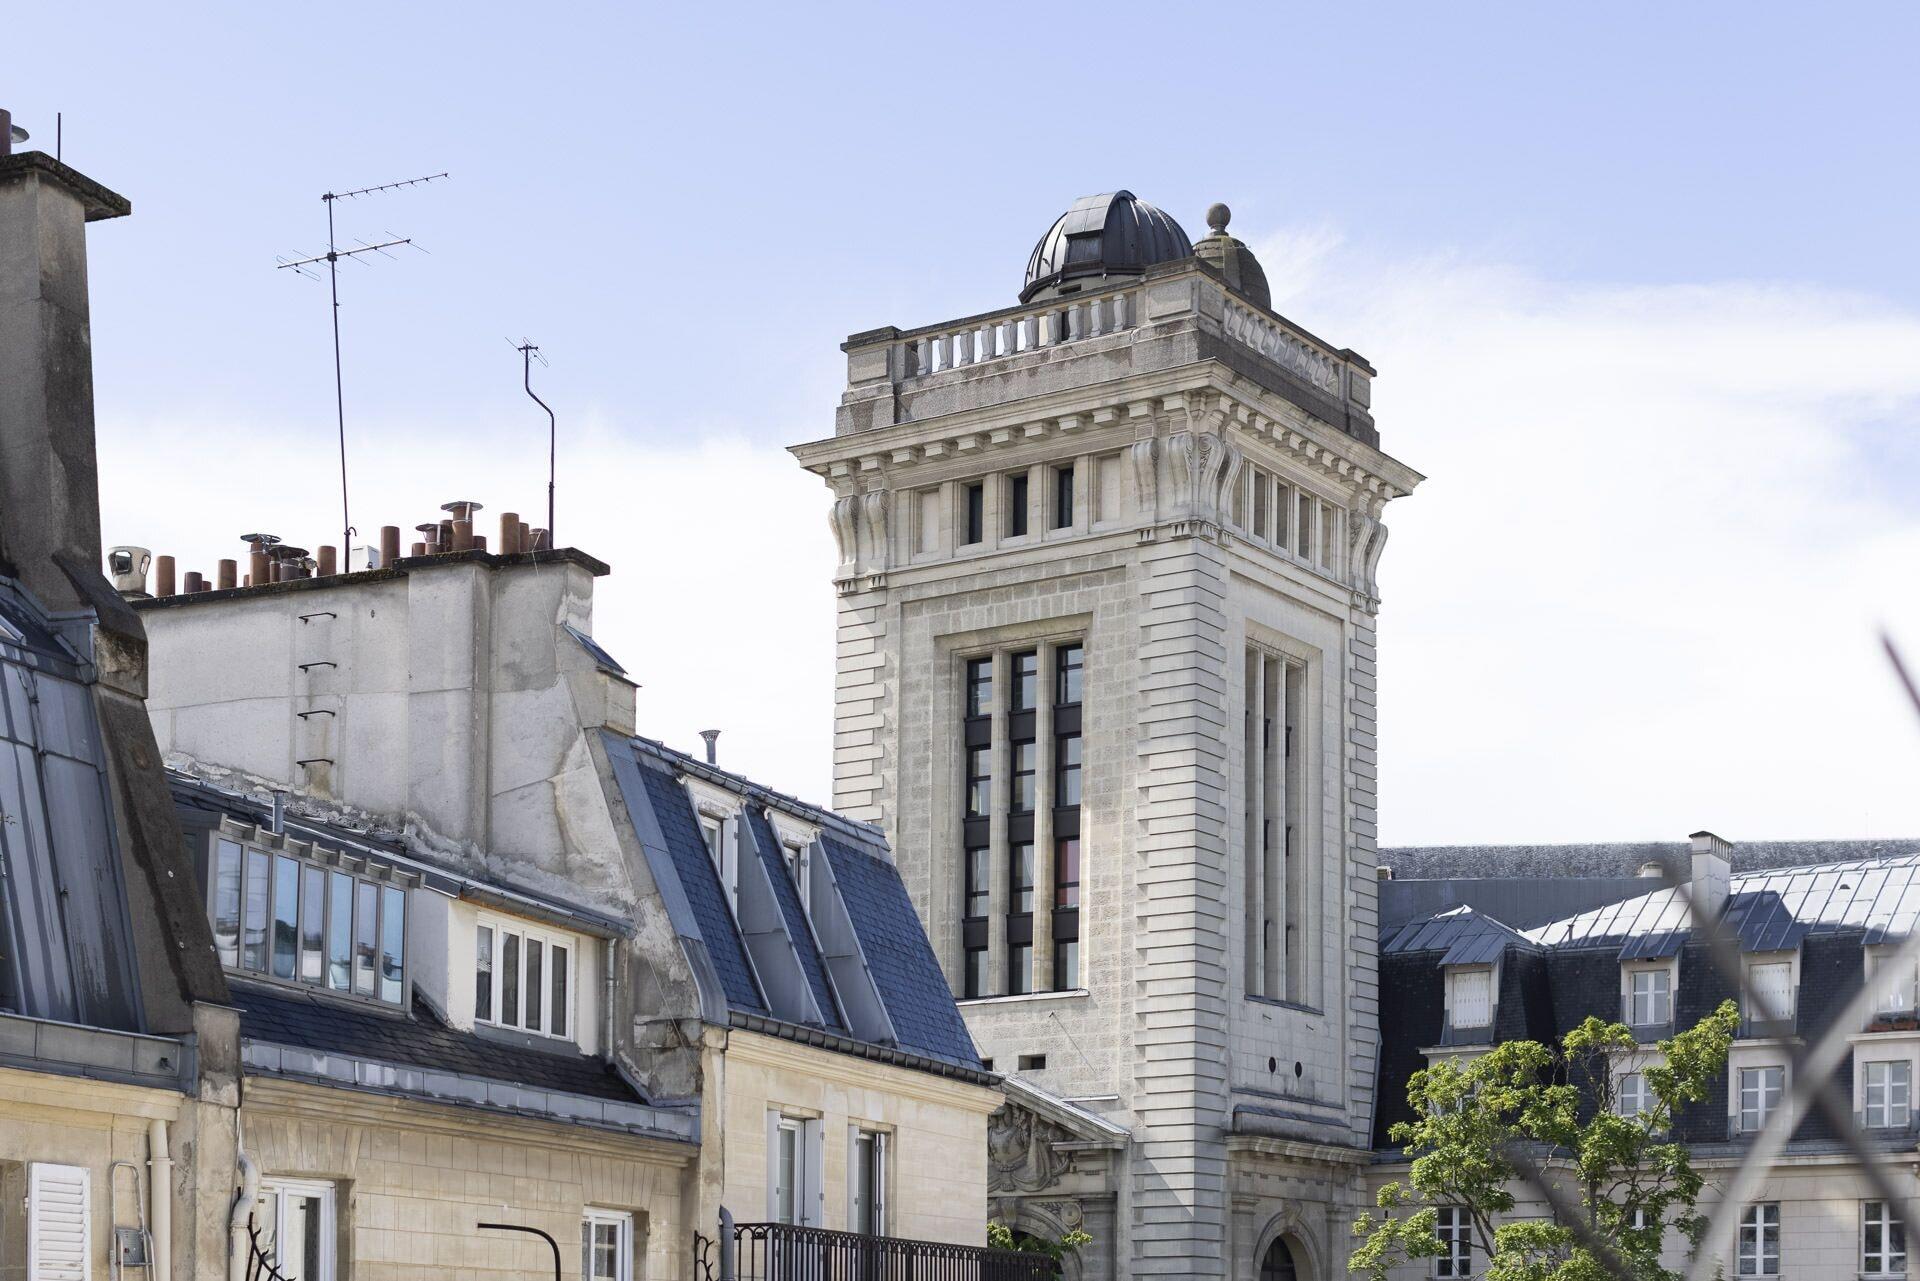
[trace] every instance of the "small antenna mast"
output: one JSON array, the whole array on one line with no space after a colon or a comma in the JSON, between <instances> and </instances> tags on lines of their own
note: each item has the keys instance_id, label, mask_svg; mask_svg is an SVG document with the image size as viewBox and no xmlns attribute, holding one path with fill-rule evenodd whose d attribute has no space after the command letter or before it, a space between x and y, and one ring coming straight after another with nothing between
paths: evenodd
<instances>
[{"instance_id":1,"label":"small antenna mast","mask_svg":"<svg viewBox=\"0 0 1920 1281\"><path fill-rule=\"evenodd\" d=\"M557 449L557 426L553 410L531 388L530 378L531 362L537 358L544 367L548 364L539 347L523 337L520 343L514 344L508 340L523 356L523 382L527 395L548 414L550 422L547 545L550 550L558 546L554 531L555 509L555 468Z\"/></svg>"},{"instance_id":2,"label":"small antenna mast","mask_svg":"<svg viewBox=\"0 0 1920 1281\"><path fill-rule=\"evenodd\" d=\"M375 243L359 241L357 246L343 250L338 247L335 228L335 204L340 201L421 185L449 177L447 172L341 192L327 192L322 195L327 214L327 248L325 253L291 260L281 258L276 269L288 269L309 279L319 280L310 268L323 261L327 266L331 300L331 312L342 495L343 547L351 547L357 531L350 521L348 493L337 269L340 260L377 252L389 257L385 250L402 245L410 245L419 250L411 238L393 238Z\"/></svg>"}]
</instances>

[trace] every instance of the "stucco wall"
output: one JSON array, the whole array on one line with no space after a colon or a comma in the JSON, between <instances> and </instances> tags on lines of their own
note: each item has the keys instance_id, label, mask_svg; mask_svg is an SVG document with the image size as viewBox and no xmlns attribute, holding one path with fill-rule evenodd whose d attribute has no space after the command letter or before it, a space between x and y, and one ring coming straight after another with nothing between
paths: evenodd
<instances>
[{"instance_id":1,"label":"stucco wall","mask_svg":"<svg viewBox=\"0 0 1920 1281\"><path fill-rule=\"evenodd\" d=\"M552 1276L550 1252L537 1238L476 1230L480 1221L515 1223L544 1229L559 1243L563 1278L579 1277L581 1217L588 1205L632 1212L635 1224L634 1279L689 1277L692 1227L681 1211L682 1170L696 1156L694 1147L572 1126L552 1125L264 1078L249 1078L243 1116L245 1145L265 1176L326 1180L337 1184L338 1275L358 1281L427 1281L480 1276L545 1281Z\"/></svg>"}]
</instances>

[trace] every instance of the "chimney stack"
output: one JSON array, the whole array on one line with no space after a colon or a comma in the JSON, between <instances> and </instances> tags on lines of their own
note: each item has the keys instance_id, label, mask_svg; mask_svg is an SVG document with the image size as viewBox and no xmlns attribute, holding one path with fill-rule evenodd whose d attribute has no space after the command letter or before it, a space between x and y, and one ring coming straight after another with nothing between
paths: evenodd
<instances>
[{"instance_id":1,"label":"chimney stack","mask_svg":"<svg viewBox=\"0 0 1920 1281\"><path fill-rule=\"evenodd\" d=\"M126 545L111 548L107 555L110 576L117 593L126 598L134 599L147 598L147 574L152 558L148 548Z\"/></svg>"},{"instance_id":2,"label":"chimney stack","mask_svg":"<svg viewBox=\"0 0 1920 1281\"><path fill-rule=\"evenodd\" d=\"M1691 835L1691 873L1690 894L1696 913L1705 922L1717 921L1730 893L1732 844L1711 832L1703 830Z\"/></svg>"},{"instance_id":3,"label":"chimney stack","mask_svg":"<svg viewBox=\"0 0 1920 1281\"><path fill-rule=\"evenodd\" d=\"M711 765L717 764L717 740L721 732L718 728L698 731L705 742L705 752L706 762Z\"/></svg>"},{"instance_id":4,"label":"chimney stack","mask_svg":"<svg viewBox=\"0 0 1920 1281\"><path fill-rule=\"evenodd\" d=\"M102 562L86 263L86 223L128 215L129 201L40 151L12 153L12 142L24 139L0 113L0 249L0 563L53 612L82 607L87 603L68 577L69 572L97 575Z\"/></svg>"}]
</instances>

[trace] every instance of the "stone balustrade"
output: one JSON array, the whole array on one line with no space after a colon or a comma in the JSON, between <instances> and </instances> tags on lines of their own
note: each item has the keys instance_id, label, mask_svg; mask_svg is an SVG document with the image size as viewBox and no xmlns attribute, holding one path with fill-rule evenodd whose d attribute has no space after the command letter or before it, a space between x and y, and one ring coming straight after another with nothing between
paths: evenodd
<instances>
[{"instance_id":1,"label":"stone balustrade","mask_svg":"<svg viewBox=\"0 0 1920 1281\"><path fill-rule=\"evenodd\" d=\"M1330 394L1339 395L1341 388L1342 357L1324 351L1265 316L1237 302L1229 294L1224 305L1223 328L1227 336L1244 344Z\"/></svg>"},{"instance_id":2,"label":"stone balustrade","mask_svg":"<svg viewBox=\"0 0 1920 1281\"><path fill-rule=\"evenodd\" d=\"M1138 289L1055 301L1047 309L979 317L958 327L912 335L903 342L904 361L901 367L905 377L918 377L1007 358L1027 352L1132 329L1138 324Z\"/></svg>"}]
</instances>

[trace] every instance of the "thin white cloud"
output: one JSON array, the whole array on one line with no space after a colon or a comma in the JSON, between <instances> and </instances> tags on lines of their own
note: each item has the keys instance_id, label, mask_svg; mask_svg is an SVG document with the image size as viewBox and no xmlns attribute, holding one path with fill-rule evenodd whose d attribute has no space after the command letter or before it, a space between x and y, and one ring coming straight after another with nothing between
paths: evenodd
<instances>
[{"instance_id":1,"label":"thin white cloud","mask_svg":"<svg viewBox=\"0 0 1920 1281\"><path fill-rule=\"evenodd\" d=\"M1920 722L1900 704L1875 644L1883 622L1920 658L1920 523L1914 474L1891 474L1878 442L1911 434L1920 419L1920 318L1867 299L1759 283L1574 288L1458 256L1403 263L1372 260L1332 229L1312 226L1254 240L1287 314L1329 339L1361 349L1380 369L1375 405L1387 448L1432 479L1390 510L1382 627L1382 839L1392 843L1676 838L1705 825L1733 838L1920 834ZM829 799L833 621L825 490L776 446L674 430L674 448L640 443L641 424L610 413L563 448L561 536L613 564L597 591L596 633L641 681L640 731L692 748L699 728L720 727L722 761L810 798ZM103 507L108 540L143 543L208 572L250 526L317 543L339 524L330 436L292 442L259 426L133 420L102 410ZM544 510L544 448L464 424L385 424L357 435L354 512L362 529L427 520L440 500L466 497L529 514Z\"/></svg>"}]
</instances>

